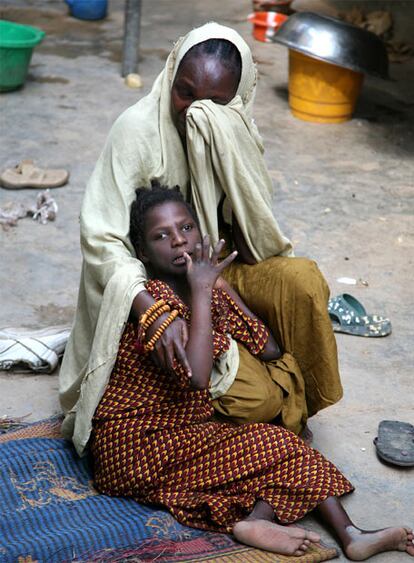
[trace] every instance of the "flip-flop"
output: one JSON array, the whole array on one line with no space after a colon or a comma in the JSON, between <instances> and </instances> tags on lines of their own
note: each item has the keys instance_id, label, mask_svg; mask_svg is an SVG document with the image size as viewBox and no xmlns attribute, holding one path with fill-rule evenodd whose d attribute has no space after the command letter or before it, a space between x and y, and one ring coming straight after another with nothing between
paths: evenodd
<instances>
[{"instance_id":1,"label":"flip-flop","mask_svg":"<svg viewBox=\"0 0 414 563\"><path fill-rule=\"evenodd\" d=\"M357 336L372 337L381 337L389 335L392 330L391 322L388 318L376 315L367 315L365 308L356 298L349 294L341 294L330 299L328 303L328 310L334 332L338 332Z\"/></svg>"},{"instance_id":2,"label":"flip-flop","mask_svg":"<svg viewBox=\"0 0 414 563\"><path fill-rule=\"evenodd\" d=\"M392 464L404 467L414 467L414 426L409 423L397 421L384 420L380 422L378 429L378 436L373 440L376 447L377 455L383 460Z\"/></svg>"},{"instance_id":3,"label":"flip-flop","mask_svg":"<svg viewBox=\"0 0 414 563\"><path fill-rule=\"evenodd\" d=\"M42 169L35 166L33 160L23 160L14 168L6 169L0 176L0 183L4 188L11 189L34 188L52 188L59 187L67 183L69 176L69 172L63 169Z\"/></svg>"}]
</instances>

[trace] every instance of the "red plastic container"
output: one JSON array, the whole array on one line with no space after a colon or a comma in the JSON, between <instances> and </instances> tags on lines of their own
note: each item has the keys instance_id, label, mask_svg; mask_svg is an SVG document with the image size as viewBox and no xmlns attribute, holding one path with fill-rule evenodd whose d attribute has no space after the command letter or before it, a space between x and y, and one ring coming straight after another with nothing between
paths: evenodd
<instances>
[{"instance_id":1,"label":"red plastic container","mask_svg":"<svg viewBox=\"0 0 414 563\"><path fill-rule=\"evenodd\" d=\"M287 15L276 12L254 12L248 16L248 20L253 23L253 35L256 40L267 42L271 42L274 34L278 27L279 27L288 19Z\"/></svg>"}]
</instances>

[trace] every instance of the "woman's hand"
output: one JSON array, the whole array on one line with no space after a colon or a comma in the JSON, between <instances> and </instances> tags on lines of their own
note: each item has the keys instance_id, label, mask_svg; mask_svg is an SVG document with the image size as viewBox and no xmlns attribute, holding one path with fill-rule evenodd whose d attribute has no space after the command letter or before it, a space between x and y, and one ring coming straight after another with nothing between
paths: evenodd
<instances>
[{"instance_id":1,"label":"woman's hand","mask_svg":"<svg viewBox=\"0 0 414 563\"><path fill-rule=\"evenodd\" d=\"M191 370L185 350L188 340L187 322L180 318L176 318L167 328L155 345L154 351L152 353L152 359L157 366L165 370L173 371L173 363L175 358L183 367L191 378ZM143 290L134 299L131 311L132 315L137 319L152 305L156 302L147 290ZM152 324L147 331L147 339L150 339L160 325L168 318L169 314L165 313Z\"/></svg>"},{"instance_id":2,"label":"woman's hand","mask_svg":"<svg viewBox=\"0 0 414 563\"><path fill-rule=\"evenodd\" d=\"M210 258L210 239L207 234L203 239L202 244L197 244L192 257L184 252L187 266L187 279L192 292L199 290L211 290L215 284L222 271L234 260L237 255L237 251L233 252L219 263L219 257L225 243L222 239L216 244Z\"/></svg>"},{"instance_id":3,"label":"woman's hand","mask_svg":"<svg viewBox=\"0 0 414 563\"><path fill-rule=\"evenodd\" d=\"M156 343L153 351L151 355L154 362L157 366L172 373L174 372L173 365L175 359L183 366L189 378L192 374L185 350L188 340L188 330L186 321L181 318L176 318L166 329ZM170 313L166 313L156 320L146 332L148 341L158 328L168 317Z\"/></svg>"}]
</instances>

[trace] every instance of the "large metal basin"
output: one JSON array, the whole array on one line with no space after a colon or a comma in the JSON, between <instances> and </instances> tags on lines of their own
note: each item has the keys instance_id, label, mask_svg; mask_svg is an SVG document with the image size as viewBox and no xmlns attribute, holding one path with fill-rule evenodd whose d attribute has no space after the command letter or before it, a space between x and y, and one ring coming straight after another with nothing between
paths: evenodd
<instances>
[{"instance_id":1,"label":"large metal basin","mask_svg":"<svg viewBox=\"0 0 414 563\"><path fill-rule=\"evenodd\" d=\"M315 58L359 72L374 75L388 80L388 59L386 49L382 40L373 33L338 19L309 12L299 12L290 16L288 20L277 30L273 37L273 41L283 44L291 49L296 50Z\"/></svg>"}]
</instances>

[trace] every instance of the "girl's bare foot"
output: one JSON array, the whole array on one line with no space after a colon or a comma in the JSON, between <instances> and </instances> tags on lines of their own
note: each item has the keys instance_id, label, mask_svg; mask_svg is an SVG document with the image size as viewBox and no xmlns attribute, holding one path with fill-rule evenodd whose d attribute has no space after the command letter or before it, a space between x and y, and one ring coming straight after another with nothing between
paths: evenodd
<instances>
[{"instance_id":1,"label":"girl's bare foot","mask_svg":"<svg viewBox=\"0 0 414 563\"><path fill-rule=\"evenodd\" d=\"M347 534L351 538L349 543L343 546L345 553L348 558L355 561L362 561L378 553L389 551L405 551L410 555L414 557L414 535L411 529L403 527L388 528L376 531L364 531L349 525L346 529Z\"/></svg>"},{"instance_id":2,"label":"girl's bare foot","mask_svg":"<svg viewBox=\"0 0 414 563\"><path fill-rule=\"evenodd\" d=\"M235 524L233 528L233 533L236 539L242 543L261 549L285 555L290 555L299 556L304 554L312 542L318 542L320 538L319 534L295 527L289 528L264 519L250 519L248 518Z\"/></svg>"}]
</instances>

